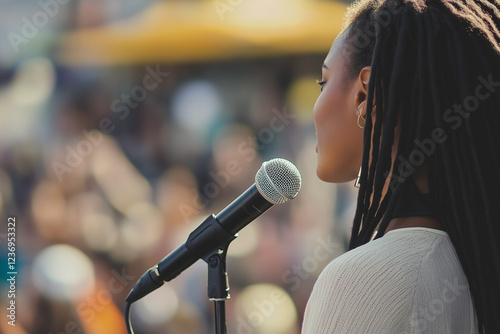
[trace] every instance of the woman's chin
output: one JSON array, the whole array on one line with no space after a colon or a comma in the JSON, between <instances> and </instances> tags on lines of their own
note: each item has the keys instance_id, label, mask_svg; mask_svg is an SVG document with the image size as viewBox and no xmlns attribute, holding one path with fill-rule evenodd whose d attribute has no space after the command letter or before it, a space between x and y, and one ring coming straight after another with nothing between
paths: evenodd
<instances>
[{"instance_id":1,"label":"woman's chin","mask_svg":"<svg viewBox=\"0 0 500 334\"><path fill-rule=\"evenodd\" d=\"M353 176L353 174L351 173L345 173L337 172L331 169L320 168L322 167L318 165L316 172L316 173L319 179L325 182L332 183L343 183L350 182L355 180L357 176Z\"/></svg>"}]
</instances>

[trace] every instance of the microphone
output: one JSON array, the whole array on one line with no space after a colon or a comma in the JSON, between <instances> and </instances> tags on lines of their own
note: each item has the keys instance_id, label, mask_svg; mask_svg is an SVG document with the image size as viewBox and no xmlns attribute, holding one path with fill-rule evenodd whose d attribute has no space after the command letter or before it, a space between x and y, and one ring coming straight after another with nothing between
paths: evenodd
<instances>
[{"instance_id":1,"label":"microphone","mask_svg":"<svg viewBox=\"0 0 500 334\"><path fill-rule=\"evenodd\" d=\"M173 279L199 259L216 251L223 245L227 245L237 237L237 232L247 225L275 204L280 204L296 197L301 187L301 176L296 166L284 158L277 158L264 162L256 174L254 184L225 208L217 215L211 215L192 232L185 243L180 246L147 271L139 280L126 298L127 303L134 302L160 287L165 283Z\"/></svg>"}]
</instances>

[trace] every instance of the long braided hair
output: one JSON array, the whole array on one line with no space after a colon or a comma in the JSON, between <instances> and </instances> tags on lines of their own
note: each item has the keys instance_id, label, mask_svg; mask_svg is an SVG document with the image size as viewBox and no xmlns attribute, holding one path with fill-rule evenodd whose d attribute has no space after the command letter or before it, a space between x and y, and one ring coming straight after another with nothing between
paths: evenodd
<instances>
[{"instance_id":1,"label":"long braided hair","mask_svg":"<svg viewBox=\"0 0 500 334\"><path fill-rule=\"evenodd\" d=\"M365 66L371 65L371 73L368 89L364 145L359 195L350 244L350 250L370 241L377 227L377 237L382 237L389 223L396 198L404 183L416 169L425 167L428 172L429 192L436 206L438 216L456 250L469 284L477 313L480 333L500 333L500 235L500 0L360 0L351 6L346 19L346 51L349 61L349 72L352 78ZM396 158L390 156L394 145L398 148ZM398 126L399 141L395 143L395 131ZM375 122L370 116L375 113Z\"/></svg>"}]
</instances>

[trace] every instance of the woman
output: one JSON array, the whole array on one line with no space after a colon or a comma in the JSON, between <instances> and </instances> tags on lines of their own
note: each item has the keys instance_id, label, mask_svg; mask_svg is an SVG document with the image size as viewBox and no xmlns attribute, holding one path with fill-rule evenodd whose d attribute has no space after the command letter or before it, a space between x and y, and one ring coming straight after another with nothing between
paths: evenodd
<instances>
[{"instance_id":1,"label":"woman","mask_svg":"<svg viewBox=\"0 0 500 334\"><path fill-rule=\"evenodd\" d=\"M318 177L327 182L343 182L354 180L358 174L359 194L349 251L329 264L317 280L306 309L302 333L440 333L500 333L500 240L500 118L500 2L495 0L363 0L351 6L346 19L346 27L333 44L322 69L321 92L313 111L318 140Z\"/></svg>"}]
</instances>

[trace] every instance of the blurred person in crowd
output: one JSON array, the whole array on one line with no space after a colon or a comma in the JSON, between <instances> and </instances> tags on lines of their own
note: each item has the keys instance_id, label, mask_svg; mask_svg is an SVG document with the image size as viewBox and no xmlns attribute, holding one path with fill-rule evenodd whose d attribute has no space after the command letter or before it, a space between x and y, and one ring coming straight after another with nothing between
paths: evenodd
<instances>
[{"instance_id":1,"label":"blurred person in crowd","mask_svg":"<svg viewBox=\"0 0 500 334\"><path fill-rule=\"evenodd\" d=\"M313 111L318 140L317 175L326 182L344 182L356 179L356 184L360 186L349 251L331 262L318 278L307 305L302 333L500 333L500 247L497 240L500 235L499 177L500 159L499 113L500 97L500 2L486 0L360 0L348 10L345 28L333 43L322 69L321 92Z\"/></svg>"}]
</instances>

